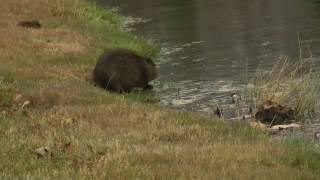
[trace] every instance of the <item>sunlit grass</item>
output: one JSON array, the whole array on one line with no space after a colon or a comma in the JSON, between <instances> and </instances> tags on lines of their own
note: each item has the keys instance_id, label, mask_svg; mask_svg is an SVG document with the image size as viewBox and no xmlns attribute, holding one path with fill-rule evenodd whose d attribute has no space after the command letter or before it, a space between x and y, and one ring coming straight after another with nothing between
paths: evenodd
<instances>
[{"instance_id":1,"label":"sunlit grass","mask_svg":"<svg viewBox=\"0 0 320 180\"><path fill-rule=\"evenodd\" d=\"M89 80L96 59L103 50L113 47L122 47L136 50L139 54L155 56L157 49L140 38L119 30L119 15L114 15L110 11L83 0L12 0L2 2L0 8L0 128L0 179L284 179L316 179L319 175L317 161L311 161L311 157L318 158L320 153L308 146L308 155L302 145L296 144L294 152L291 146L269 140L262 132L252 129L246 124L225 122L191 113L162 108L156 104L148 103L152 94L145 94L138 92L128 95L121 95L107 92L92 85ZM36 30L17 27L18 20L39 19L44 27ZM36 148L47 146L51 149L47 156L41 157L34 153ZM293 163L290 158L300 159ZM29 101L29 105L23 106Z\"/></svg>"}]
</instances>

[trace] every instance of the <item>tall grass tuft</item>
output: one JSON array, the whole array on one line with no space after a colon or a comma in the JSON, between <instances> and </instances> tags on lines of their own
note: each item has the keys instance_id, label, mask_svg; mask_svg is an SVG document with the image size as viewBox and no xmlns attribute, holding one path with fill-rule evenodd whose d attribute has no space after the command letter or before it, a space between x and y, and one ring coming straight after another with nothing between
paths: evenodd
<instances>
[{"instance_id":1,"label":"tall grass tuft","mask_svg":"<svg viewBox=\"0 0 320 180\"><path fill-rule=\"evenodd\" d=\"M273 66L271 70L267 72L262 72L259 68L257 71L255 77L246 90L246 98L249 102L255 109L266 102L272 102L272 103L284 106L288 106L294 109L296 117L302 117L308 114L309 115L315 110L315 106L317 102L317 94L319 87L316 81L317 75L312 71L311 62L307 60L302 60L298 62L289 62L287 57L283 57Z\"/></svg>"}]
</instances>

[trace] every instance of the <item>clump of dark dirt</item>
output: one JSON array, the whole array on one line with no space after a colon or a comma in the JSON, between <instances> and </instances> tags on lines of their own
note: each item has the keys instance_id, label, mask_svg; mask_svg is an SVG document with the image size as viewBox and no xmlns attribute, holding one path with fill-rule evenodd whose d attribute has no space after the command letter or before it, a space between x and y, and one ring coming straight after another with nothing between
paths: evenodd
<instances>
[{"instance_id":1,"label":"clump of dark dirt","mask_svg":"<svg viewBox=\"0 0 320 180\"><path fill-rule=\"evenodd\" d=\"M19 26L27 28L31 28L38 29L42 27L42 25L39 20L32 20L28 21L21 21L16 25Z\"/></svg>"},{"instance_id":2,"label":"clump of dark dirt","mask_svg":"<svg viewBox=\"0 0 320 180\"><path fill-rule=\"evenodd\" d=\"M255 115L256 120L257 120L265 124L269 124L270 126L274 125L287 124L291 123L295 118L295 110L285 105L278 104L269 100L268 100L264 102L258 107L257 113Z\"/></svg>"}]
</instances>

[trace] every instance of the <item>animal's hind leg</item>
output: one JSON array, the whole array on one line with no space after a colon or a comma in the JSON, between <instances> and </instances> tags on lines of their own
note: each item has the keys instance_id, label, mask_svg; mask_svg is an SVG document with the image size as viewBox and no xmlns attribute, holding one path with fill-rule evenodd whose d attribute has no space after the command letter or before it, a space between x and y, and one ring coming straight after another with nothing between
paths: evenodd
<instances>
[{"instance_id":1,"label":"animal's hind leg","mask_svg":"<svg viewBox=\"0 0 320 180\"><path fill-rule=\"evenodd\" d=\"M147 80L146 80L143 86L143 89L146 90L152 90L153 88L153 87L151 84L150 86Z\"/></svg>"},{"instance_id":2,"label":"animal's hind leg","mask_svg":"<svg viewBox=\"0 0 320 180\"><path fill-rule=\"evenodd\" d=\"M153 86L148 84L142 89L147 90L152 90L153 88Z\"/></svg>"},{"instance_id":3,"label":"animal's hind leg","mask_svg":"<svg viewBox=\"0 0 320 180\"><path fill-rule=\"evenodd\" d=\"M125 91L121 85L119 84L113 84L112 86L112 90L119 93L124 93Z\"/></svg>"}]
</instances>

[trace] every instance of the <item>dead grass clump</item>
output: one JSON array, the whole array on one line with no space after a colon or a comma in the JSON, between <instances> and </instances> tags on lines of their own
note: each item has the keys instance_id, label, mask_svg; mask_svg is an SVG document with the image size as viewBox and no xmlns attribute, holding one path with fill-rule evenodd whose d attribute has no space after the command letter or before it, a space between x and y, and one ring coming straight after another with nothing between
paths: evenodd
<instances>
[{"instance_id":1,"label":"dead grass clump","mask_svg":"<svg viewBox=\"0 0 320 180\"><path fill-rule=\"evenodd\" d=\"M50 14L51 9L57 9L55 14L61 14L62 17L67 17L66 12L70 10L69 14L75 11L71 5L70 1L56 0L51 1L43 0L26 0L22 1L18 0L13 0L7 3L2 3L0 14L0 22L1 26L6 28L0 28L0 32L2 36L0 39L0 49L3 51L7 50L8 52L22 54L29 52L35 53L42 56L47 55L54 56L59 55L63 55L67 53L74 53L81 54L86 53L89 46L90 39L82 34L69 28L63 27L67 20L61 25L61 21L57 21L56 17ZM17 26L18 22L25 20L32 20L34 19L39 20L45 26L39 29L33 29ZM60 23L55 26L51 23Z\"/></svg>"},{"instance_id":2,"label":"dead grass clump","mask_svg":"<svg viewBox=\"0 0 320 180\"><path fill-rule=\"evenodd\" d=\"M11 28L3 29L0 28L0 33L4 36L0 40L0 47L3 47L3 51L5 50L16 53L20 53L21 56L31 52L40 56L61 56L72 53L75 54L86 54L91 40L78 32L63 28L43 28L38 30L22 28L23 27L12 26Z\"/></svg>"},{"instance_id":3,"label":"dead grass clump","mask_svg":"<svg viewBox=\"0 0 320 180\"><path fill-rule=\"evenodd\" d=\"M29 93L28 98L35 106L43 108L49 108L55 105L60 105L65 104L70 101L71 97L69 97L65 94L61 92L56 91L56 90L43 89L38 92L39 93L34 94L30 94Z\"/></svg>"},{"instance_id":4,"label":"dead grass clump","mask_svg":"<svg viewBox=\"0 0 320 180\"><path fill-rule=\"evenodd\" d=\"M39 52L38 54L53 56L55 57L60 56L67 54L74 53L72 54L82 55L87 53L89 45L92 40L80 33L69 29L60 27L61 28L45 28L41 30L29 34L29 43L36 47Z\"/></svg>"},{"instance_id":5,"label":"dead grass clump","mask_svg":"<svg viewBox=\"0 0 320 180\"><path fill-rule=\"evenodd\" d=\"M247 99L250 103L254 109L270 105L271 106L278 105L284 108L292 108L295 117L300 117L306 115L306 113L314 112L317 96L318 86L315 79L316 75L312 70L311 66L309 66L308 61L303 61L295 63L291 63L285 58L274 65L270 72L264 73L262 71L258 70L255 78L251 86L247 90Z\"/></svg>"}]
</instances>

